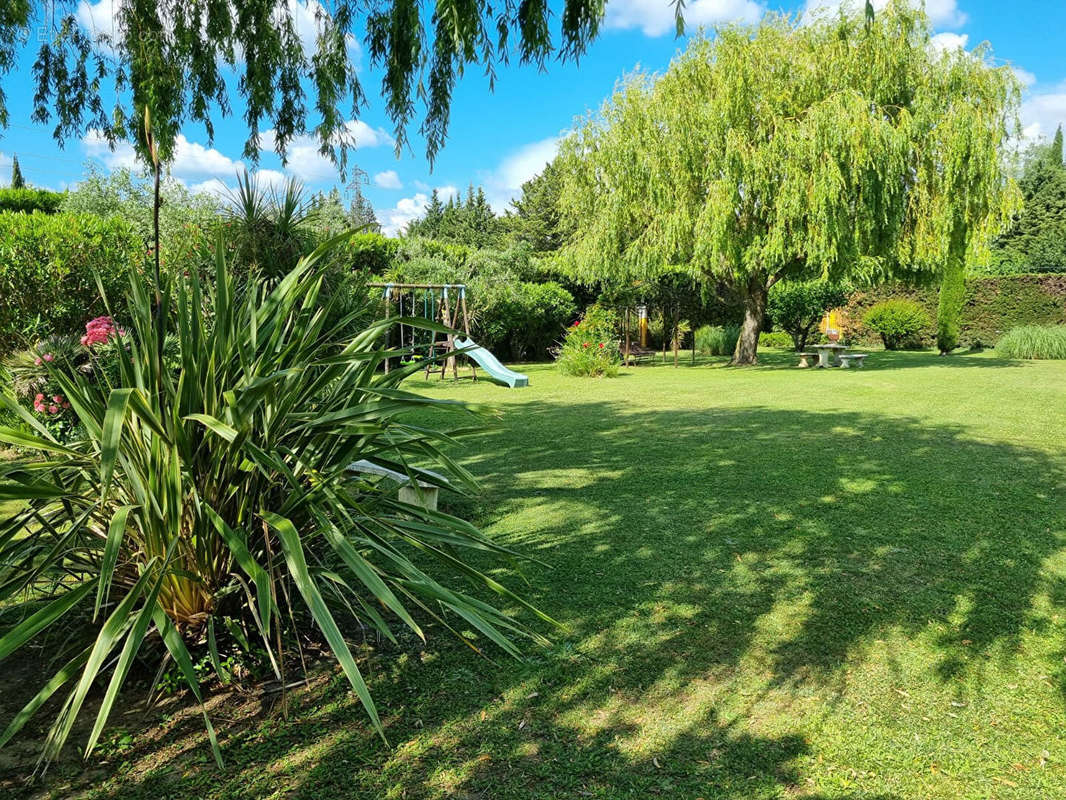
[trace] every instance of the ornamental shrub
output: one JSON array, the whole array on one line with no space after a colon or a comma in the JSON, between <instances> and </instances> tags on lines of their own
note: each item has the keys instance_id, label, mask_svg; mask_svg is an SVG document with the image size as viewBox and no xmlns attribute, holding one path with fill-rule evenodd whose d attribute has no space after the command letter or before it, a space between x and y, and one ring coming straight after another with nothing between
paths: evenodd
<instances>
[{"instance_id":1,"label":"ornamental shrub","mask_svg":"<svg viewBox=\"0 0 1066 800\"><path fill-rule=\"evenodd\" d=\"M698 352L705 355L722 356L733 354L740 334L740 327L735 325L715 326L704 325L695 332L695 347Z\"/></svg>"},{"instance_id":2,"label":"ornamental shrub","mask_svg":"<svg viewBox=\"0 0 1066 800\"><path fill-rule=\"evenodd\" d=\"M962 314L966 296L965 275L965 264L960 260L949 259L949 263L945 267L938 299L937 320L937 345L941 354L948 354L958 346L960 333Z\"/></svg>"},{"instance_id":3,"label":"ornamental shrub","mask_svg":"<svg viewBox=\"0 0 1066 800\"><path fill-rule=\"evenodd\" d=\"M544 359L576 312L576 304L570 292L556 282L538 283L522 281L502 286L499 291L490 293L487 304L479 302L478 318L474 327L481 341L500 356L513 361Z\"/></svg>"},{"instance_id":4,"label":"ornamental shrub","mask_svg":"<svg viewBox=\"0 0 1066 800\"><path fill-rule=\"evenodd\" d=\"M106 293L117 305L111 310L121 317L123 313L123 287L128 286L127 273L143 264L145 247L123 219L104 219L94 215L60 213L52 215L36 213L0 213L0 353L16 349L23 340L35 341L51 334L81 330L86 320L108 312L99 296L96 281L98 277Z\"/></svg>"},{"instance_id":5,"label":"ornamental shrub","mask_svg":"<svg viewBox=\"0 0 1066 800\"><path fill-rule=\"evenodd\" d=\"M617 319L614 312L599 306L590 306L583 319L573 324L567 331L563 341L556 351L558 367L563 374L585 377L614 377L619 373L620 357L617 335Z\"/></svg>"},{"instance_id":6,"label":"ornamental shrub","mask_svg":"<svg viewBox=\"0 0 1066 800\"><path fill-rule=\"evenodd\" d=\"M1066 325L1056 326L1023 326L1012 329L996 344L995 352L997 356L1010 359L1066 359Z\"/></svg>"},{"instance_id":7,"label":"ornamental shrub","mask_svg":"<svg viewBox=\"0 0 1066 800\"><path fill-rule=\"evenodd\" d=\"M765 347L794 348L794 344L792 336L788 333L784 331L774 331L770 332L760 332L759 343L760 348Z\"/></svg>"},{"instance_id":8,"label":"ornamental shrub","mask_svg":"<svg viewBox=\"0 0 1066 800\"><path fill-rule=\"evenodd\" d=\"M866 326L880 335L886 350L897 350L913 345L922 329L929 325L928 315L918 303L904 299L894 299L881 302L872 307L866 314L863 321Z\"/></svg>"},{"instance_id":9,"label":"ornamental shrub","mask_svg":"<svg viewBox=\"0 0 1066 800\"><path fill-rule=\"evenodd\" d=\"M384 275L392 265L400 245L400 240L389 238L379 233L362 233L352 237L345 246L345 257L349 262L352 270L360 271L377 276Z\"/></svg>"}]
</instances>

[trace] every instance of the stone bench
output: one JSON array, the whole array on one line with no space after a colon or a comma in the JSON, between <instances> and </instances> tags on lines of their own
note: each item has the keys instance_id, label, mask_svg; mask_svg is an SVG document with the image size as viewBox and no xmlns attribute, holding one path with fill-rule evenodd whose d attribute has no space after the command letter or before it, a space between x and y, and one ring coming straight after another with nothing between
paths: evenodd
<instances>
[{"instance_id":1,"label":"stone bench","mask_svg":"<svg viewBox=\"0 0 1066 800\"><path fill-rule=\"evenodd\" d=\"M438 503L439 484L448 485L447 479L437 473L427 470L417 470L418 473L429 476L440 481L440 484L417 480L417 488L413 486L410 476L374 463L368 460L361 460L350 464L347 468L348 472L353 472L377 475L390 479L399 485L398 498L401 502L422 507L430 511L436 511Z\"/></svg>"},{"instance_id":2,"label":"stone bench","mask_svg":"<svg viewBox=\"0 0 1066 800\"><path fill-rule=\"evenodd\" d=\"M841 361L841 368L850 368L853 361L858 368L862 368L867 354L853 354L841 354L839 357Z\"/></svg>"},{"instance_id":3,"label":"stone bench","mask_svg":"<svg viewBox=\"0 0 1066 800\"><path fill-rule=\"evenodd\" d=\"M818 353L802 352L798 353L800 360L798 367L801 368L808 368L812 365L809 359L818 359Z\"/></svg>"}]
</instances>

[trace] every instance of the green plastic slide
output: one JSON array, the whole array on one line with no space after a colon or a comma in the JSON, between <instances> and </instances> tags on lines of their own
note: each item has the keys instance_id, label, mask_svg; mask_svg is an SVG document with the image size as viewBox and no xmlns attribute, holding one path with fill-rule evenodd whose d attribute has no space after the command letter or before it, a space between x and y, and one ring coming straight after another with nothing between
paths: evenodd
<instances>
[{"instance_id":1,"label":"green plastic slide","mask_svg":"<svg viewBox=\"0 0 1066 800\"><path fill-rule=\"evenodd\" d=\"M527 387L529 383L528 376L512 371L502 364L490 351L478 345L471 339L456 338L454 347L473 360L489 377L493 382L513 388Z\"/></svg>"}]
</instances>

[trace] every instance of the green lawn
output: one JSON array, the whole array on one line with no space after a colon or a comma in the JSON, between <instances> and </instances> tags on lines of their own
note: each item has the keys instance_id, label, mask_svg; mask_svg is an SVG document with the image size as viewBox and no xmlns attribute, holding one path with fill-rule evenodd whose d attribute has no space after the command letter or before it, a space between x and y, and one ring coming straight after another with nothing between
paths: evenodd
<instances>
[{"instance_id":1,"label":"green lawn","mask_svg":"<svg viewBox=\"0 0 1066 800\"><path fill-rule=\"evenodd\" d=\"M640 367L610 381L560 377L550 367L530 366L531 388L513 392L486 384L419 384L432 394L495 403L505 412L499 428L458 453L485 484L482 496L459 504L494 536L550 564L521 566L531 598L565 625L550 651L531 651L527 663L491 663L439 635L423 650L409 640L398 662L380 647L368 666L392 748L377 741L340 681L301 695L288 722L275 710L256 722L232 721L224 706L215 711L229 768L214 772L199 737L173 731L165 749L137 741L98 766L98 793L108 797L484 798L891 799L1064 797L1066 785L1066 362L1010 364L986 355L874 354L865 371L795 371L792 357L771 353L757 369Z\"/></svg>"}]
</instances>

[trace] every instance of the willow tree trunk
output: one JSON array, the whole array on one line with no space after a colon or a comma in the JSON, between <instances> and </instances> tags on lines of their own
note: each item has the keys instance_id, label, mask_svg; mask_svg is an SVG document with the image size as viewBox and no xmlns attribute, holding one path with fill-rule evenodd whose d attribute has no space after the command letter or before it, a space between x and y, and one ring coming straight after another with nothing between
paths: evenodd
<instances>
[{"instance_id":1,"label":"willow tree trunk","mask_svg":"<svg viewBox=\"0 0 1066 800\"><path fill-rule=\"evenodd\" d=\"M766 310L768 292L764 275L754 275L741 288L744 311L744 317L731 364L736 365L757 365L757 355L758 341Z\"/></svg>"}]
</instances>

